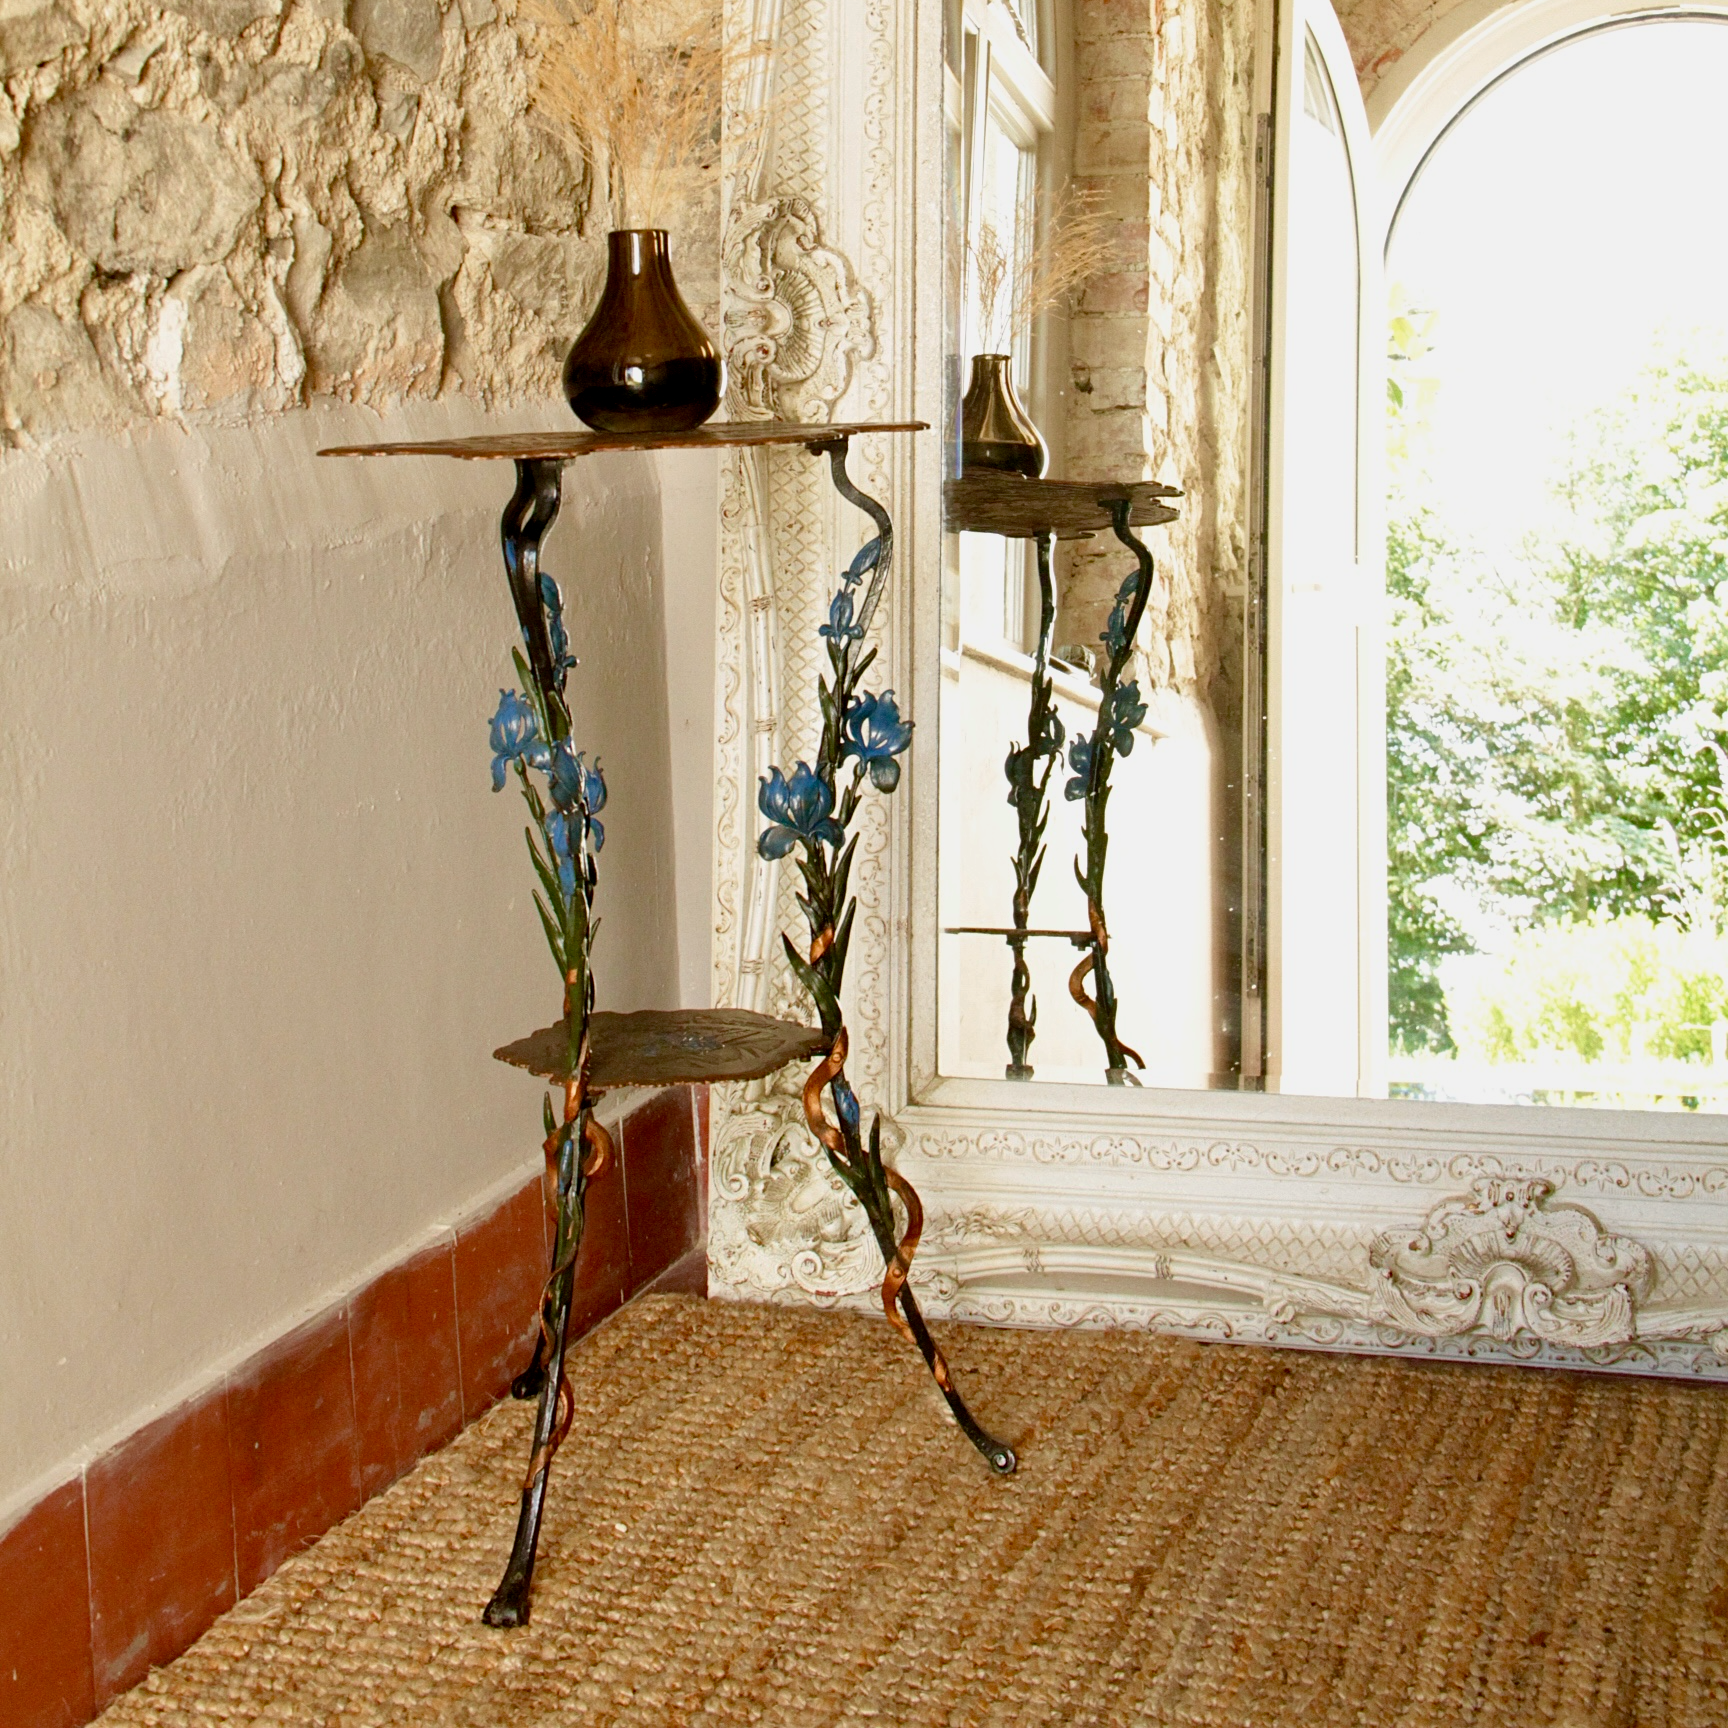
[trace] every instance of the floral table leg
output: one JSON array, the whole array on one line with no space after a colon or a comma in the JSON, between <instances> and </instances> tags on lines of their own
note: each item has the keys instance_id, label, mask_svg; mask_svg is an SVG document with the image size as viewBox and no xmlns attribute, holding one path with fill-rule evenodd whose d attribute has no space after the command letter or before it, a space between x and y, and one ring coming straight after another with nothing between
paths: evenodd
<instances>
[{"instance_id":1,"label":"floral table leg","mask_svg":"<svg viewBox=\"0 0 1728 1728\"><path fill-rule=\"evenodd\" d=\"M528 848L540 887L533 896L552 955L562 975L568 1073L560 1113L548 1094L543 1106L548 1181L557 1201L551 1270L542 1293L534 1359L511 1388L518 1398L540 1398L514 1545L502 1582L483 1613L490 1626L520 1626L529 1619L533 1573L551 1462L569 1427L574 1401L564 1362L576 1256L582 1236L585 1188L612 1160L611 1140L593 1115L587 1082L593 986L590 970L596 861L605 836L597 818L607 799L603 775L572 748L565 686L574 658L570 656L558 585L539 569L540 545L558 514L561 464L550 460L522 460L517 462L517 487L502 520L503 556L524 645L513 656L523 690L502 692L491 726L493 787L500 791L513 770L529 813Z\"/></svg>"},{"instance_id":2,"label":"floral table leg","mask_svg":"<svg viewBox=\"0 0 1728 1728\"><path fill-rule=\"evenodd\" d=\"M1009 784L1008 802L1017 811L1018 844L1014 859L1013 933L1007 938L1013 956L1007 1038L1010 1058L1005 1077L1025 1081L1034 1075L1026 1057L1035 1034L1036 1002L1029 999L1031 977L1026 957L1031 902L1044 860L1043 838L1048 818L1047 789L1061 755L1065 729L1055 711L1048 663L1056 612L1051 564L1054 535L1046 531L1036 536L1040 621L1029 704L1027 745L1011 747L1003 769Z\"/></svg>"},{"instance_id":3,"label":"floral table leg","mask_svg":"<svg viewBox=\"0 0 1728 1728\"><path fill-rule=\"evenodd\" d=\"M1109 942L1102 899L1108 838L1106 812L1114 757L1131 753L1135 728L1147 713L1135 681L1118 682L1132 654L1135 636L1150 595L1154 563L1148 550L1129 530L1131 502L1126 498L1106 501L1116 536L1135 553L1137 568L1122 584L1101 639L1109 652L1100 687L1099 723L1090 737L1074 739L1068 761L1073 772L1064 789L1067 800L1084 800L1085 869L1076 861L1075 874L1086 897L1092 945L1069 979L1070 994L1091 1017L1107 1053L1106 1078L1118 1086L1133 1079L1127 1068L1127 1057L1143 1068L1142 1056L1121 1041L1116 1030L1117 1000L1107 961ZM1090 973L1097 999L1087 996L1084 982Z\"/></svg>"},{"instance_id":4,"label":"floral table leg","mask_svg":"<svg viewBox=\"0 0 1728 1728\"><path fill-rule=\"evenodd\" d=\"M857 904L848 889L858 838L850 832L867 782L883 794L896 789L913 725L900 716L892 691L870 694L859 687L877 652L861 646L885 586L892 556L892 526L885 508L855 487L846 473L847 439L812 441L810 451L828 456L834 487L875 522L876 531L843 574L820 634L826 640L830 674L818 684L823 727L814 767L800 760L789 777L776 766L760 784L759 807L770 822L757 840L764 859L781 859L796 849L805 892L799 896L812 938L806 953L783 934L787 959L815 1005L830 1050L803 1086L805 1118L844 1183L863 1208L886 1267L880 1296L888 1318L920 1351L962 1430L996 1473L1007 1474L1017 1467L1014 1452L981 1429L964 1403L906 1280L922 1228L922 1207L912 1185L883 1163L878 1115L864 1134L860 1105L844 1073L849 1040L839 999ZM906 1230L898 1233L893 1207L895 1195L905 1208ZM836 1118L830 1122L821 1102L826 1087Z\"/></svg>"}]
</instances>

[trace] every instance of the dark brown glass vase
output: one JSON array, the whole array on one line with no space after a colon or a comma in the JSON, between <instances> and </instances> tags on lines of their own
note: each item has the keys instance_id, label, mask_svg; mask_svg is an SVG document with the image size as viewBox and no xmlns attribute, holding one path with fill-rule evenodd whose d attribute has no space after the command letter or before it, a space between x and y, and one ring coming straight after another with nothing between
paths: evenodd
<instances>
[{"instance_id":1,"label":"dark brown glass vase","mask_svg":"<svg viewBox=\"0 0 1728 1728\"><path fill-rule=\"evenodd\" d=\"M968 386L961 405L961 460L963 473L986 471L1016 473L1028 478L1041 478L1048 460L1047 448L1014 389L1011 355L981 354L973 357Z\"/></svg>"},{"instance_id":2,"label":"dark brown glass vase","mask_svg":"<svg viewBox=\"0 0 1728 1728\"><path fill-rule=\"evenodd\" d=\"M608 274L599 304L565 359L562 377L565 394L577 418L599 431L663 433L690 430L713 416L720 399L723 372L717 351L680 296L671 271L667 231L661 229L615 230L609 236Z\"/></svg>"}]
</instances>

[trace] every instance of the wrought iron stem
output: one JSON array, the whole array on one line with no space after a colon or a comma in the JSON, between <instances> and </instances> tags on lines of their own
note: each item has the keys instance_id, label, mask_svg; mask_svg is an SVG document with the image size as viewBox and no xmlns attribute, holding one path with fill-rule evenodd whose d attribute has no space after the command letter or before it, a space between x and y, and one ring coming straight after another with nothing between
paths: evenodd
<instances>
[{"instance_id":1,"label":"wrought iron stem","mask_svg":"<svg viewBox=\"0 0 1728 1728\"><path fill-rule=\"evenodd\" d=\"M1029 703L1027 745L1011 749L1004 770L1010 784L1009 800L1017 813L1018 843L1014 858L1013 933L1007 939L1012 955L1011 990L1007 1035L1010 1060L1005 1071L1008 1079L1031 1080L1034 1071L1026 1059L1035 1035L1036 1001L1030 997L1031 978L1026 955L1031 903L1044 859L1043 837L1048 819L1048 785L1061 756L1061 726L1054 713L1053 687L1048 664L1054 628L1055 600L1051 563L1054 534L1046 530L1035 537L1040 603L1040 621ZM1041 775L1036 766L1041 755L1045 759Z\"/></svg>"},{"instance_id":2,"label":"wrought iron stem","mask_svg":"<svg viewBox=\"0 0 1728 1728\"><path fill-rule=\"evenodd\" d=\"M806 1120L839 1176L862 1207L885 1262L882 1303L890 1320L918 1347L963 1431L996 1473L1009 1473L1017 1466L1013 1450L987 1434L969 1413L906 1281L922 1225L922 1207L911 1184L883 1163L878 1115L864 1136L860 1105L844 1073L849 1043L840 997L857 902L847 889L858 838L850 833L866 777L886 792L899 783L897 757L911 737L888 698L861 697L859 685L876 652L860 648L889 575L893 543L890 518L884 507L855 486L846 471L847 439L843 436L810 442L811 453L828 455L835 490L869 516L877 530L844 576L824 630L832 680L820 680L823 729L814 772L802 763L789 784L778 769L763 785L761 808L775 823L758 841L763 857L782 857L797 842L805 891L801 898L811 935L807 953L781 936L789 962L817 1010L830 1051L807 1078L802 1094ZM874 712L883 736L871 743L856 732L857 717ZM897 1194L907 1210L905 1235L896 1232L892 1200ZM858 758L849 785L838 785L847 755ZM830 1122L821 1102L825 1089L835 1116Z\"/></svg>"},{"instance_id":3,"label":"wrought iron stem","mask_svg":"<svg viewBox=\"0 0 1728 1728\"><path fill-rule=\"evenodd\" d=\"M856 628L867 633L885 584L892 558L894 537L890 515L881 503L858 488L847 473L846 464L849 451L849 437L842 436L811 443L807 448L814 454L826 454L829 458L831 482L842 497L872 519L879 549L873 579L855 618Z\"/></svg>"},{"instance_id":4,"label":"wrought iron stem","mask_svg":"<svg viewBox=\"0 0 1728 1728\"><path fill-rule=\"evenodd\" d=\"M550 1270L541 1295L534 1355L511 1385L514 1397L539 1399L513 1549L500 1584L483 1613L485 1623L502 1628L526 1625L552 1461L570 1426L575 1399L564 1368L577 1258L583 1231L586 1187L611 1161L611 1141L594 1117L588 1092L589 1020L594 1001L589 956L596 871L588 846L589 794L566 793L556 819L563 823L563 857L551 843L553 821L519 753L514 764L531 816L548 844L550 859L534 854L548 899L540 908L564 974L564 1021L569 1045L561 1120L546 1099L544 1152L556 1215ZM571 722L564 689L569 666L558 586L540 571L540 547L560 508L561 464L548 458L517 461L517 486L500 523L504 563L526 653L518 659L547 747L568 746Z\"/></svg>"},{"instance_id":5,"label":"wrought iron stem","mask_svg":"<svg viewBox=\"0 0 1728 1728\"><path fill-rule=\"evenodd\" d=\"M1122 596L1127 603L1121 636L1114 643L1106 636L1109 653L1100 686L1099 722L1093 737L1084 800L1085 869L1076 864L1076 876L1085 895L1093 943L1069 978L1070 995L1090 1016L1107 1053L1106 1080L1119 1086L1133 1079L1127 1068L1127 1058L1144 1068L1142 1056L1120 1040L1116 1028L1117 999L1107 960L1109 943L1103 896L1108 837L1105 813L1110 791L1110 776L1116 752L1112 734L1112 711L1122 672L1132 657L1137 631L1150 596L1153 572L1152 554L1130 530L1131 498L1105 499L1116 537L1134 553L1138 566L1131 593ZM1087 996L1084 983L1090 974L1096 999Z\"/></svg>"},{"instance_id":6,"label":"wrought iron stem","mask_svg":"<svg viewBox=\"0 0 1728 1728\"><path fill-rule=\"evenodd\" d=\"M503 1578L482 1614L485 1623L499 1628L526 1625L530 1616L533 1577L553 1455L568 1425L571 1394L564 1368L576 1257L582 1232L584 1182L578 1132L585 1107L578 1108L578 1131L562 1135L556 1170L558 1214L550 1275L543 1291L533 1363L511 1387L516 1397L539 1395L529 1469L524 1482L516 1535ZM531 1392L524 1388L531 1378L535 1383Z\"/></svg>"},{"instance_id":7,"label":"wrought iron stem","mask_svg":"<svg viewBox=\"0 0 1728 1728\"><path fill-rule=\"evenodd\" d=\"M874 1196L864 1207L889 1274L884 1283L884 1304L889 1318L918 1348L962 1431L997 1475L1014 1473L1018 1459L1011 1448L995 1439L979 1425L955 1387L944 1354L931 1335L908 1281L911 1257L922 1228L922 1209L913 1186L895 1172L887 1171L880 1158L878 1132L874 1127L868 1151L873 1166ZM908 1231L897 1241L889 1187L890 1182L908 1209Z\"/></svg>"},{"instance_id":8,"label":"wrought iron stem","mask_svg":"<svg viewBox=\"0 0 1728 1728\"><path fill-rule=\"evenodd\" d=\"M556 667L539 586L540 545L559 514L562 462L548 459L522 459L515 462L517 486L501 520L501 541L506 572L532 674L545 700L551 745L569 737L569 714L562 695L562 681Z\"/></svg>"}]
</instances>

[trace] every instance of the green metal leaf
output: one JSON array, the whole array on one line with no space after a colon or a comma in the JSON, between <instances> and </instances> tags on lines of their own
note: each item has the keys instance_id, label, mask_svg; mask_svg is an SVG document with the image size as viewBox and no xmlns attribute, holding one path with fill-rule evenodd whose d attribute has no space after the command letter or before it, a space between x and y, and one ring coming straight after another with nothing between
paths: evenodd
<instances>
[{"instance_id":1,"label":"green metal leaf","mask_svg":"<svg viewBox=\"0 0 1728 1728\"><path fill-rule=\"evenodd\" d=\"M847 900L849 874L860 836L852 835L836 862L833 877L832 905L842 904Z\"/></svg>"},{"instance_id":2,"label":"green metal leaf","mask_svg":"<svg viewBox=\"0 0 1728 1728\"><path fill-rule=\"evenodd\" d=\"M833 991L817 969L811 966L797 950L789 938L782 933L782 942L790 964L816 1006L825 1034L831 1037L838 1031L842 1018L838 1001Z\"/></svg>"},{"instance_id":3,"label":"green metal leaf","mask_svg":"<svg viewBox=\"0 0 1728 1728\"><path fill-rule=\"evenodd\" d=\"M531 896L540 918L554 959L562 975L567 969L564 944L558 927L537 890Z\"/></svg>"},{"instance_id":4,"label":"green metal leaf","mask_svg":"<svg viewBox=\"0 0 1728 1728\"><path fill-rule=\"evenodd\" d=\"M827 974L837 980L843 977L856 908L856 901L848 905L837 930L835 939L829 955L824 958Z\"/></svg>"},{"instance_id":5,"label":"green metal leaf","mask_svg":"<svg viewBox=\"0 0 1728 1728\"><path fill-rule=\"evenodd\" d=\"M532 829L525 829L525 835L535 871L551 905L556 911L560 928L564 924L566 915L561 883L542 855Z\"/></svg>"}]
</instances>

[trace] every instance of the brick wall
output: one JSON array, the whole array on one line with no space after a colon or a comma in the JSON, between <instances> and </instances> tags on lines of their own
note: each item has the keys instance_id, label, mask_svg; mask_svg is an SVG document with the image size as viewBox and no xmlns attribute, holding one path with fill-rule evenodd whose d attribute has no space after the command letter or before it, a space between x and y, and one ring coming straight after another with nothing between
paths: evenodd
<instances>
[{"instance_id":1,"label":"brick wall","mask_svg":"<svg viewBox=\"0 0 1728 1728\"><path fill-rule=\"evenodd\" d=\"M1078 89L1074 176L1120 226L1120 265L1086 285L1070 323L1072 382L1065 430L1070 476L1164 479L1185 489L1181 520L1159 535L1165 554L1143 634L1143 680L1236 704L1217 684L1231 677L1234 626L1245 565L1250 186L1252 8L1211 0L1076 0L1074 16ZM1066 642L1095 641L1122 573L1122 552L1096 541L1065 552L1059 637Z\"/></svg>"}]
</instances>

